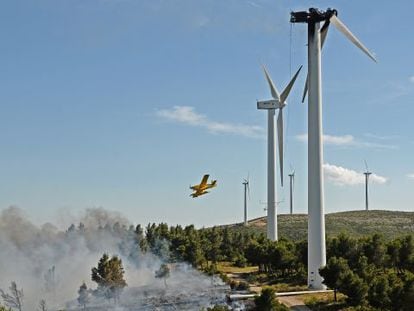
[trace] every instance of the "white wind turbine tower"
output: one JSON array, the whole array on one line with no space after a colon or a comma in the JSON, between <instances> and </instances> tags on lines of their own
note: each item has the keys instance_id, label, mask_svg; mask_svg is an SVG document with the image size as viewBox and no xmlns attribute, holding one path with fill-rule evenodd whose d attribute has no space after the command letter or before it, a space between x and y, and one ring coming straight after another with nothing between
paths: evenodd
<instances>
[{"instance_id":1,"label":"white wind turbine tower","mask_svg":"<svg viewBox=\"0 0 414 311\"><path fill-rule=\"evenodd\" d=\"M250 192L249 179L249 175L246 180L245 178L242 184L244 185L244 226L246 226L248 225L247 212L247 193L249 193L249 198L250 196Z\"/></svg>"},{"instance_id":2,"label":"white wind turbine tower","mask_svg":"<svg viewBox=\"0 0 414 311\"><path fill-rule=\"evenodd\" d=\"M291 174L288 175L290 179L290 213L292 216L293 212L293 196L294 182L295 174L295 170L293 170Z\"/></svg>"},{"instance_id":3,"label":"white wind turbine tower","mask_svg":"<svg viewBox=\"0 0 414 311\"><path fill-rule=\"evenodd\" d=\"M318 289L325 289L322 278L319 274L319 268L326 265L325 225L324 206L324 190L323 171L322 167L323 161L322 100L321 65L321 48L326 38L328 28L331 23L353 43L373 60L376 61L374 57L369 51L350 31L337 17L337 11L330 9L324 12L314 8L310 8L309 11L291 12L291 23L308 23L308 77L303 98L305 98L307 89L309 89L308 104L308 287ZM324 21L324 25L320 29L320 22Z\"/></svg>"},{"instance_id":4,"label":"white wind turbine tower","mask_svg":"<svg viewBox=\"0 0 414 311\"><path fill-rule=\"evenodd\" d=\"M263 65L263 69L270 88L273 99L264 101L257 101L257 109L263 109L268 110L268 135L267 182L267 237L271 240L275 242L278 238L277 230L276 195L275 168L275 136L274 138L275 129L274 122L275 110L279 109L277 124L278 139L279 159L280 166L281 184L283 187L283 109L286 105L286 100L297 77L302 67L301 66L281 94L280 95L265 67Z\"/></svg>"},{"instance_id":5,"label":"white wind turbine tower","mask_svg":"<svg viewBox=\"0 0 414 311\"><path fill-rule=\"evenodd\" d=\"M366 161L364 161L365 163L366 171L364 172L365 178L365 207L366 211L370 210L368 208L368 188L369 176L373 173L369 171L368 166Z\"/></svg>"}]
</instances>

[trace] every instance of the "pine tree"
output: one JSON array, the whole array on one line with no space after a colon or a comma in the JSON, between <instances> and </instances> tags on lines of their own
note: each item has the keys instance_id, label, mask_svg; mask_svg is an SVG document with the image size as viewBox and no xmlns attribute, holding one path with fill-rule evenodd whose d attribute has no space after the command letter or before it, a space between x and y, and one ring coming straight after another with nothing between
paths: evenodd
<instances>
[{"instance_id":1,"label":"pine tree","mask_svg":"<svg viewBox=\"0 0 414 311\"><path fill-rule=\"evenodd\" d=\"M116 256L109 258L108 254L104 254L99 261L97 267L92 268L92 280L98 284L98 289L104 294L107 299L114 298L115 300L119 299L120 294L122 290L127 284L124 278L124 270L122 264L122 260Z\"/></svg>"},{"instance_id":2,"label":"pine tree","mask_svg":"<svg viewBox=\"0 0 414 311\"><path fill-rule=\"evenodd\" d=\"M264 288L260 296L256 296L254 300L255 304L255 306L254 310L259 311L289 311L289 308L282 304L278 302L275 296L275 292L273 288Z\"/></svg>"},{"instance_id":3,"label":"pine tree","mask_svg":"<svg viewBox=\"0 0 414 311\"><path fill-rule=\"evenodd\" d=\"M155 272L155 276L156 278L160 278L164 279L164 283L166 288L167 288L167 279L170 275L170 269L167 264L161 264L160 269Z\"/></svg>"},{"instance_id":4,"label":"pine tree","mask_svg":"<svg viewBox=\"0 0 414 311\"><path fill-rule=\"evenodd\" d=\"M365 301L368 291L368 287L360 277L349 270L340 276L340 284L339 291L343 293L348 296L346 301L351 305L356 306L363 305Z\"/></svg>"},{"instance_id":5,"label":"pine tree","mask_svg":"<svg viewBox=\"0 0 414 311\"><path fill-rule=\"evenodd\" d=\"M368 291L368 300L370 305L377 308L390 308L391 302L389 295L391 290L389 284L388 280L387 275L381 275L383 276L374 277Z\"/></svg>"},{"instance_id":6,"label":"pine tree","mask_svg":"<svg viewBox=\"0 0 414 311\"><path fill-rule=\"evenodd\" d=\"M86 306L89 302L89 294L87 286L84 281L83 283L78 290L78 298L77 298L79 305L83 307L83 309L86 309Z\"/></svg>"},{"instance_id":7,"label":"pine tree","mask_svg":"<svg viewBox=\"0 0 414 311\"><path fill-rule=\"evenodd\" d=\"M342 275L350 270L346 260L342 258L331 257L328 261L327 265L320 269L320 274L324 279L323 283L330 288L334 290L334 298L337 302L337 292L341 284L341 279Z\"/></svg>"},{"instance_id":8,"label":"pine tree","mask_svg":"<svg viewBox=\"0 0 414 311\"><path fill-rule=\"evenodd\" d=\"M11 308L15 308L19 311L22 311L23 301L23 289L19 290L17 287L16 282L12 281L10 288L9 286L10 292L10 294L5 292L1 289L0 290L0 294L6 306Z\"/></svg>"}]
</instances>

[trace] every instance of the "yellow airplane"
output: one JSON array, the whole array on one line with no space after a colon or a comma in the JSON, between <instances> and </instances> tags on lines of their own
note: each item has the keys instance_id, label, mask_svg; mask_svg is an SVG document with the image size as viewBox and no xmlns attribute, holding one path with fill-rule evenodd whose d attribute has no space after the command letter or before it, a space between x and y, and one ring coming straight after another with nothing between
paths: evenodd
<instances>
[{"instance_id":1,"label":"yellow airplane","mask_svg":"<svg viewBox=\"0 0 414 311\"><path fill-rule=\"evenodd\" d=\"M194 198L209 193L209 192L205 190L215 187L216 187L217 183L217 180L212 180L211 183L207 183L209 176L207 173L206 175L204 175L200 184L196 185L190 186L190 189L194 191L190 196L191 196Z\"/></svg>"}]
</instances>

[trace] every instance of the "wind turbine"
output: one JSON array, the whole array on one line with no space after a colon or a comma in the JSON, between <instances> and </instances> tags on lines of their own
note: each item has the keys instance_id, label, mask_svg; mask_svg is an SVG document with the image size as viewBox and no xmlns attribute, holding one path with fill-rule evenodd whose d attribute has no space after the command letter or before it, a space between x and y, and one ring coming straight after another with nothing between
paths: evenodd
<instances>
[{"instance_id":1,"label":"wind turbine","mask_svg":"<svg viewBox=\"0 0 414 311\"><path fill-rule=\"evenodd\" d=\"M261 109L268 110L268 135L267 182L267 236L270 240L275 241L278 239L277 230L276 196L275 173L275 136L274 138L275 129L274 122L275 110L279 108L277 123L278 143L281 184L283 187L283 109L286 105L286 100L297 77L302 67L301 66L281 94L280 95L265 67L263 66L265 76L270 88L272 99L257 102L257 109Z\"/></svg>"},{"instance_id":2,"label":"wind turbine","mask_svg":"<svg viewBox=\"0 0 414 311\"><path fill-rule=\"evenodd\" d=\"M293 212L293 194L294 182L295 174L295 170L293 170L291 174L288 175L290 179L290 213L292 216Z\"/></svg>"},{"instance_id":3,"label":"wind turbine","mask_svg":"<svg viewBox=\"0 0 414 311\"><path fill-rule=\"evenodd\" d=\"M364 172L365 178L365 208L367 212L368 210L368 186L369 176L373 173L369 171L368 166L366 161L364 159L366 171Z\"/></svg>"},{"instance_id":4,"label":"wind turbine","mask_svg":"<svg viewBox=\"0 0 414 311\"><path fill-rule=\"evenodd\" d=\"M246 180L245 178L242 184L244 185L244 226L246 226L248 225L247 214L247 194L248 192L250 198L250 192L249 179L249 175Z\"/></svg>"},{"instance_id":5,"label":"wind turbine","mask_svg":"<svg viewBox=\"0 0 414 311\"><path fill-rule=\"evenodd\" d=\"M324 210L324 185L322 164L323 162L322 101L321 64L321 48L326 38L328 30L330 24L332 24L354 44L373 60L376 61L374 56L370 52L350 31L337 17L337 11L329 8L325 12L311 7L309 11L291 12L291 23L308 23L308 78L306 83L303 99L309 91L308 102L308 215L308 287L318 289L326 289L325 285L322 283L323 279L319 274L319 269L326 265L325 223ZM320 22L325 22L320 29Z\"/></svg>"}]
</instances>

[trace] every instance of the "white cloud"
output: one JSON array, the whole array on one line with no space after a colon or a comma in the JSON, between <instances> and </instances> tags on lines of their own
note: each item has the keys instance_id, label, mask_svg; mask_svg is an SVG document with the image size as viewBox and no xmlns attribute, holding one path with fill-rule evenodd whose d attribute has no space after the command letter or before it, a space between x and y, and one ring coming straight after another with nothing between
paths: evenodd
<instances>
[{"instance_id":1,"label":"white cloud","mask_svg":"<svg viewBox=\"0 0 414 311\"><path fill-rule=\"evenodd\" d=\"M160 117L181 123L182 123L190 125L197 125L201 122L205 122L206 118L204 115L199 114L195 112L193 107L185 106L174 106L173 109L165 109L157 111L156 114Z\"/></svg>"},{"instance_id":2,"label":"white cloud","mask_svg":"<svg viewBox=\"0 0 414 311\"><path fill-rule=\"evenodd\" d=\"M414 180L414 173L409 173L411 174L407 174L406 177L410 179Z\"/></svg>"},{"instance_id":3,"label":"white cloud","mask_svg":"<svg viewBox=\"0 0 414 311\"><path fill-rule=\"evenodd\" d=\"M338 136L328 135L323 135L324 143L334 145L350 145L355 144L355 140L353 136L351 135Z\"/></svg>"},{"instance_id":4,"label":"white cloud","mask_svg":"<svg viewBox=\"0 0 414 311\"><path fill-rule=\"evenodd\" d=\"M255 138L264 137L264 129L259 126L221 122L213 121L204 115L200 114L195 111L194 107L188 106L175 106L170 109L163 109L156 112L157 116L167 120L193 126L204 128L211 133L220 134L232 134Z\"/></svg>"},{"instance_id":5,"label":"white cloud","mask_svg":"<svg viewBox=\"0 0 414 311\"><path fill-rule=\"evenodd\" d=\"M409 77L409 81L412 83L414 83L414 76L410 76L412 77Z\"/></svg>"},{"instance_id":6,"label":"white cloud","mask_svg":"<svg viewBox=\"0 0 414 311\"><path fill-rule=\"evenodd\" d=\"M258 4L257 2L253 1L247 1L248 4L254 7L259 8L263 8L263 6Z\"/></svg>"},{"instance_id":7,"label":"white cloud","mask_svg":"<svg viewBox=\"0 0 414 311\"><path fill-rule=\"evenodd\" d=\"M357 140L354 136L350 135L334 136L336 135L323 135L323 140L324 144L329 145L347 147L363 147L367 148L388 149L397 149L397 146L393 145L384 144L364 141ZM306 133L295 136L297 140L307 143L308 139L308 134Z\"/></svg>"},{"instance_id":8,"label":"white cloud","mask_svg":"<svg viewBox=\"0 0 414 311\"><path fill-rule=\"evenodd\" d=\"M369 133L365 133L364 135L365 137L383 141L386 140L395 140L401 138L399 135L380 135Z\"/></svg>"},{"instance_id":9,"label":"white cloud","mask_svg":"<svg viewBox=\"0 0 414 311\"><path fill-rule=\"evenodd\" d=\"M323 165L324 173L327 179L337 185L343 186L348 185L357 185L365 183L365 177L362 172L359 172L339 166L334 165L327 163ZM376 174L372 174L369 178L370 182L378 184L382 184L386 183L388 179L386 177L380 176Z\"/></svg>"}]
</instances>

